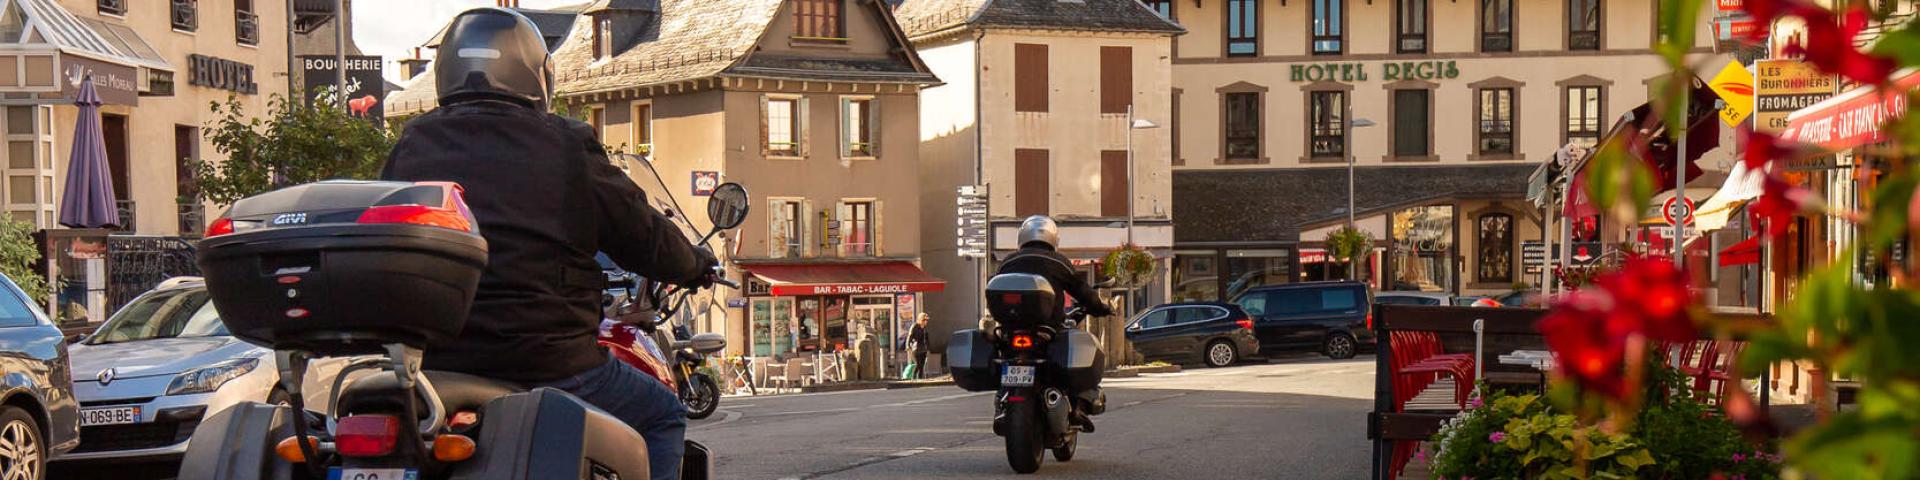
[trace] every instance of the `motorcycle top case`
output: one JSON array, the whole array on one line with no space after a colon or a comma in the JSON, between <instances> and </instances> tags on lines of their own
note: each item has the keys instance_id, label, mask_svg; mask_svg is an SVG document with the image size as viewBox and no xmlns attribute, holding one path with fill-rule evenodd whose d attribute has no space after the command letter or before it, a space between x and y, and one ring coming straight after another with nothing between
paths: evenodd
<instances>
[{"instance_id":1,"label":"motorcycle top case","mask_svg":"<svg viewBox=\"0 0 1920 480\"><path fill-rule=\"evenodd\" d=\"M999 374L993 362L994 346L984 332L975 329L959 330L953 334L948 344L946 357L949 370L957 386L968 391L991 391L999 388Z\"/></svg>"},{"instance_id":2,"label":"motorcycle top case","mask_svg":"<svg viewBox=\"0 0 1920 480\"><path fill-rule=\"evenodd\" d=\"M487 262L487 247L457 185L449 183L327 181L291 187L240 200L212 225L197 249L198 262L222 321L237 338L259 345L304 350L325 356L379 352L384 343L403 343L417 348L458 334L464 325L481 273Z\"/></svg>"},{"instance_id":3,"label":"motorcycle top case","mask_svg":"<svg viewBox=\"0 0 1920 480\"><path fill-rule=\"evenodd\" d=\"M989 280L986 287L986 301L992 318L1001 325L1016 328L1025 328L1053 319L1060 305L1057 290L1043 277L1038 275L1010 273L997 275Z\"/></svg>"}]
</instances>

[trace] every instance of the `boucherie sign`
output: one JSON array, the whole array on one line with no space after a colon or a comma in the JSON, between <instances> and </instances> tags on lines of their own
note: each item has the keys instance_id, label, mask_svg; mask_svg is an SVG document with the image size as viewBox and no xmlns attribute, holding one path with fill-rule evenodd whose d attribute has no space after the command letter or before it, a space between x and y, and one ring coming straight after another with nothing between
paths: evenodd
<instances>
[{"instance_id":1,"label":"boucherie sign","mask_svg":"<svg viewBox=\"0 0 1920 480\"><path fill-rule=\"evenodd\" d=\"M771 286L771 296L849 295L900 294L926 292L936 292L944 290L944 283L918 282L903 282L899 283L859 283L837 284L775 284Z\"/></svg>"},{"instance_id":2,"label":"boucherie sign","mask_svg":"<svg viewBox=\"0 0 1920 480\"><path fill-rule=\"evenodd\" d=\"M1920 87L1920 73L1910 73L1890 83L1891 89L1871 88L1860 88L1797 111L1788 117L1789 127L1781 133L1783 137L1797 142L1816 145L1829 149L1844 149L1884 142L1890 139L1881 131L1884 125L1905 115L1908 109L1908 92Z\"/></svg>"}]
</instances>

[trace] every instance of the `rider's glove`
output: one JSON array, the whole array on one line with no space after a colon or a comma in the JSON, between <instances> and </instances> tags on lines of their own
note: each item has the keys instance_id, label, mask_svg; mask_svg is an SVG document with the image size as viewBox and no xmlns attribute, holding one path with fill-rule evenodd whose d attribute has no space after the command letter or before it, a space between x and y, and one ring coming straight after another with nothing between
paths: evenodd
<instances>
[{"instance_id":1,"label":"rider's glove","mask_svg":"<svg viewBox=\"0 0 1920 480\"><path fill-rule=\"evenodd\" d=\"M703 288L713 285L715 280L725 272L714 253L705 246L694 246L695 262L700 266L700 271L707 272L677 285L687 288Z\"/></svg>"}]
</instances>

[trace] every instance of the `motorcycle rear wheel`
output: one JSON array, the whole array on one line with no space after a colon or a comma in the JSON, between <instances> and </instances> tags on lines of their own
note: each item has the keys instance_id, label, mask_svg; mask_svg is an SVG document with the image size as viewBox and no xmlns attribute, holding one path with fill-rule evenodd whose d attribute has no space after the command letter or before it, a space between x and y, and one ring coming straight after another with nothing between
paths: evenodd
<instances>
[{"instance_id":1,"label":"motorcycle rear wheel","mask_svg":"<svg viewBox=\"0 0 1920 480\"><path fill-rule=\"evenodd\" d=\"M1009 417L1006 440L1006 452L1009 463L1015 472L1023 474L1035 473L1043 462L1046 451L1044 426L1040 411L1037 407L1038 398L1030 396L1024 401L1014 403L1008 406Z\"/></svg>"},{"instance_id":2,"label":"motorcycle rear wheel","mask_svg":"<svg viewBox=\"0 0 1920 480\"><path fill-rule=\"evenodd\" d=\"M715 380L705 375L695 375L683 395L683 400L688 410L688 418L697 420L709 417L716 411L720 398L719 388Z\"/></svg>"}]
</instances>

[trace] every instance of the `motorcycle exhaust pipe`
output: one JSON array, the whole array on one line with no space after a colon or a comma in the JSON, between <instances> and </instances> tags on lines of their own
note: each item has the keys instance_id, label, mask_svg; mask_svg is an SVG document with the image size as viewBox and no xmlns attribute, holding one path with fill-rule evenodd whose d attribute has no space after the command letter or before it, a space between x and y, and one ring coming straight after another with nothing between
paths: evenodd
<instances>
[{"instance_id":1,"label":"motorcycle exhaust pipe","mask_svg":"<svg viewBox=\"0 0 1920 480\"><path fill-rule=\"evenodd\" d=\"M1057 389L1050 388L1045 391L1044 397L1046 412L1050 433L1062 434L1070 430L1070 414L1072 407L1069 398Z\"/></svg>"}]
</instances>

